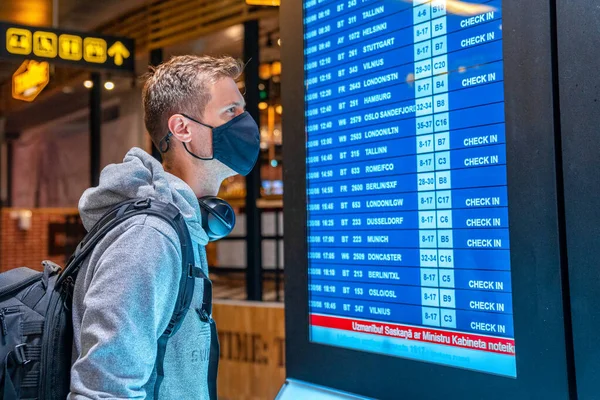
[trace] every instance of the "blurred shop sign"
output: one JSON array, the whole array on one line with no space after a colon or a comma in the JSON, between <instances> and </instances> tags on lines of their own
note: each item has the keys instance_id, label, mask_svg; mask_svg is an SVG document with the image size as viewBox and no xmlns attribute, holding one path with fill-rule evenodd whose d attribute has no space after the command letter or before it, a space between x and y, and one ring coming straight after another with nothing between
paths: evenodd
<instances>
[{"instance_id":1,"label":"blurred shop sign","mask_svg":"<svg viewBox=\"0 0 600 400\"><path fill-rule=\"evenodd\" d=\"M33 60L25 60L13 75L12 80L12 97L16 99L30 102L33 101L46 86L49 81L49 64L45 61L40 62Z\"/></svg>"},{"instance_id":2,"label":"blurred shop sign","mask_svg":"<svg viewBox=\"0 0 600 400\"><path fill-rule=\"evenodd\" d=\"M280 6L280 0L246 0L246 4L250 5L267 6Z\"/></svg>"},{"instance_id":3,"label":"blurred shop sign","mask_svg":"<svg viewBox=\"0 0 600 400\"><path fill-rule=\"evenodd\" d=\"M98 69L107 69L134 72L134 41L128 38L100 35L89 33L60 30L51 28L39 28L0 22L0 34L4 38L0 47L0 58L15 59L35 59L60 64L75 65Z\"/></svg>"}]
</instances>

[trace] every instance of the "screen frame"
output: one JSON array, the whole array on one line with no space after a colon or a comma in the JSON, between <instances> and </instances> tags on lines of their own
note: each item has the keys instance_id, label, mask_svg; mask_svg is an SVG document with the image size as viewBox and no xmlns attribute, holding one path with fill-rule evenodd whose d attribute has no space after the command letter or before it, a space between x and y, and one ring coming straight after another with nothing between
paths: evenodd
<instances>
[{"instance_id":1,"label":"screen frame","mask_svg":"<svg viewBox=\"0 0 600 400\"><path fill-rule=\"evenodd\" d=\"M589 33L596 29L600 14L596 0L583 0L567 4L557 1L556 19L557 33L557 75L559 79L560 130L562 153L566 239L570 289L570 300L577 392L580 399L588 399L598 397L598 372L600 368L600 350L595 333L600 331L600 310L597 305L600 294L598 283L598 260L600 253L598 242L600 235L600 195L600 180L600 165L598 161L598 128L600 121L598 110L598 88L600 84L600 75L590 68L597 63L597 53L588 50L597 44L597 36Z\"/></svg>"},{"instance_id":2,"label":"screen frame","mask_svg":"<svg viewBox=\"0 0 600 400\"><path fill-rule=\"evenodd\" d=\"M517 370L516 379L452 367L313 343L309 342L307 253L306 232L306 140L304 110L303 4L301 0L282 1L280 13L282 46L282 90L283 120L284 189L286 346L286 368L288 377L375 398L464 399L504 399L508 396L530 398L534 389L536 397L548 399L567 399L573 383L568 379L567 360L570 356L567 350L562 292L563 288L561 256L564 248L559 237L555 133L555 114L553 85L551 3L503 1L503 14L507 163L512 275Z\"/></svg>"}]
</instances>

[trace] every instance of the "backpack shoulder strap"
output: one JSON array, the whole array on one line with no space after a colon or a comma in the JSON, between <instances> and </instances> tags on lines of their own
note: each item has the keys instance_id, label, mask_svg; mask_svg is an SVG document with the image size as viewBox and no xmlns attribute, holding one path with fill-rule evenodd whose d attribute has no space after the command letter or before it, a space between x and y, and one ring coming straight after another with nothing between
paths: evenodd
<instances>
[{"instance_id":1,"label":"backpack shoulder strap","mask_svg":"<svg viewBox=\"0 0 600 400\"><path fill-rule=\"evenodd\" d=\"M164 376L164 358L168 339L177 332L190 306L194 292L195 278L198 274L198 268L194 264L194 257L193 246L188 228L182 215L174 205L148 198L129 200L120 204L105 214L79 244L57 282L56 287L60 287L62 282L69 277L75 279L83 261L101 239L110 231L129 218L138 215L153 215L166 221L175 229L179 237L182 253L182 273L179 285L178 295L174 311L166 329L159 339L158 343L156 364L157 374L157 380L155 386L154 398L158 398L158 392Z\"/></svg>"}]
</instances>

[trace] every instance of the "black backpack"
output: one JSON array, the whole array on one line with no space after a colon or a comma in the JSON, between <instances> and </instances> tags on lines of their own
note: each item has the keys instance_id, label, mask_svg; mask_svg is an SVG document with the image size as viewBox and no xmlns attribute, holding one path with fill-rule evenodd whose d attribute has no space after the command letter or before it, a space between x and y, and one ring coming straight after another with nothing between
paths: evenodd
<instances>
[{"instance_id":1,"label":"black backpack","mask_svg":"<svg viewBox=\"0 0 600 400\"><path fill-rule=\"evenodd\" d=\"M155 388L155 399L164 376L163 363L167 340L178 330L189 308L194 290L195 277L206 277L200 268L194 267L194 256L192 244L186 223L176 206L149 199L135 199L120 204L102 217L79 244L64 270L50 261L43 261L44 272L40 272L24 267L14 269L0 274L0 367L0 397L6 400L25 399L64 400L69 392L73 334L71 306L74 285L80 266L96 245L111 229L132 216L146 214L157 216L169 222L178 233L182 249L183 269L176 306L168 327L159 340L156 367L158 376Z\"/></svg>"}]
</instances>

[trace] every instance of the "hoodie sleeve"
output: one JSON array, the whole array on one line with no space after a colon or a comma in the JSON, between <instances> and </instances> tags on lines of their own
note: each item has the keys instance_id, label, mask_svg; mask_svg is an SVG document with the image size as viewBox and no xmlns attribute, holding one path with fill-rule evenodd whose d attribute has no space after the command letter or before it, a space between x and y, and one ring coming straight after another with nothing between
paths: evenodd
<instances>
[{"instance_id":1,"label":"hoodie sleeve","mask_svg":"<svg viewBox=\"0 0 600 400\"><path fill-rule=\"evenodd\" d=\"M158 339L166 328L175 306L181 273L181 249L165 235L150 225L132 225L106 249L95 266L92 280L84 298L81 332L81 352L71 369L71 392L67 398L72 400L95 399L143 399L147 397L144 386L150 379L154 369Z\"/></svg>"}]
</instances>

